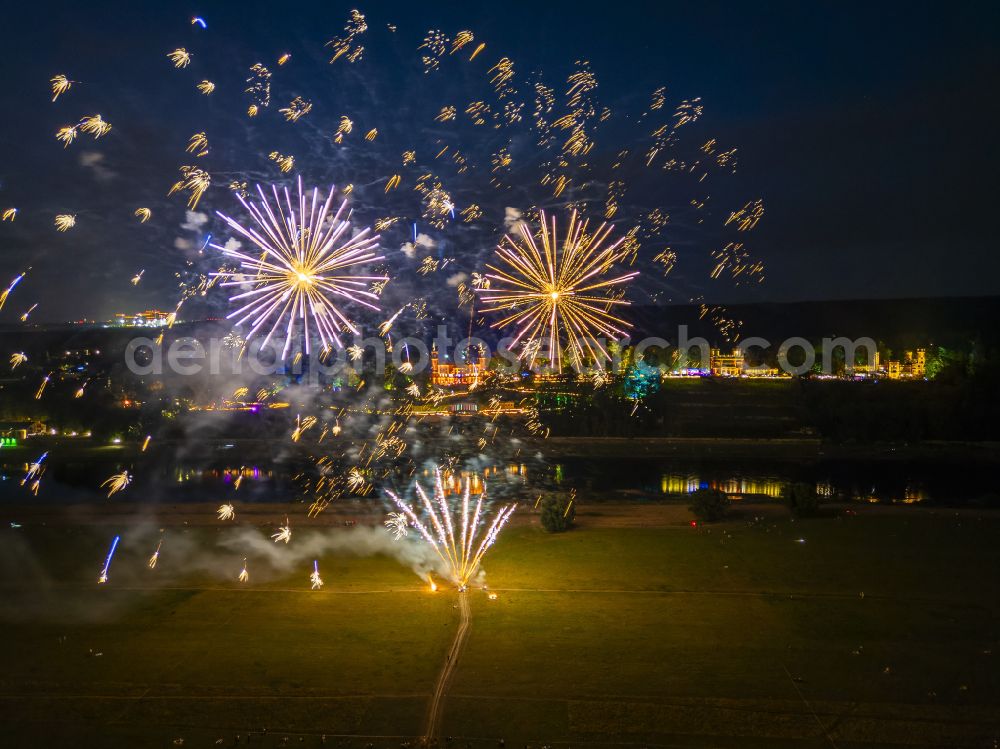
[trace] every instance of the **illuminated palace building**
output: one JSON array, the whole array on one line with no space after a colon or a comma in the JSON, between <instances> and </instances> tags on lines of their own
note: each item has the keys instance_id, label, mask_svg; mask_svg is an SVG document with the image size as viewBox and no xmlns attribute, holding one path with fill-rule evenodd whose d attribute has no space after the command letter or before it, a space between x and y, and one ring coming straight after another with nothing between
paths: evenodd
<instances>
[{"instance_id":1,"label":"illuminated palace building","mask_svg":"<svg viewBox=\"0 0 1000 749\"><path fill-rule=\"evenodd\" d=\"M777 367L747 365L743 351L738 348L734 349L731 354L723 354L719 348L712 348L710 354L710 371L713 376L730 377L777 377L779 373Z\"/></svg>"},{"instance_id":2,"label":"illuminated palace building","mask_svg":"<svg viewBox=\"0 0 1000 749\"><path fill-rule=\"evenodd\" d=\"M885 377L892 380L903 379L923 379L926 375L926 350L920 347L914 351L905 351L902 359L892 359L882 362L879 353L875 351L872 364L856 364L853 368L854 377ZM725 355L719 348L711 348L710 372L713 377L780 377L778 368L764 365L754 366L747 364L744 354L737 348Z\"/></svg>"},{"instance_id":3,"label":"illuminated palace building","mask_svg":"<svg viewBox=\"0 0 1000 749\"><path fill-rule=\"evenodd\" d=\"M443 387L467 387L477 381L481 372L481 368L478 362L470 362L463 364L447 361L439 361L436 345L433 345L431 355L431 378L433 385Z\"/></svg>"},{"instance_id":4,"label":"illuminated palace building","mask_svg":"<svg viewBox=\"0 0 1000 749\"><path fill-rule=\"evenodd\" d=\"M884 376L890 379L923 379L926 375L926 349L919 348L914 351L905 351L902 359L892 359L882 362L879 354L876 350L871 365L855 365L854 370L855 375L866 377Z\"/></svg>"},{"instance_id":5,"label":"illuminated palace building","mask_svg":"<svg viewBox=\"0 0 1000 749\"><path fill-rule=\"evenodd\" d=\"M123 327L162 327L168 325L170 313L156 310L148 310L134 314L116 313L114 324Z\"/></svg>"},{"instance_id":6,"label":"illuminated palace building","mask_svg":"<svg viewBox=\"0 0 1000 749\"><path fill-rule=\"evenodd\" d=\"M748 362L744 353L737 347L727 354L718 348L711 348L708 368L693 367L685 369L676 369L676 352L673 376L709 376L727 378L765 378L788 377L778 367L765 364L755 365ZM883 361L876 351L872 363L856 364L845 373L857 378L884 378L892 380L923 379L926 375L926 349L920 348L905 352L902 358ZM436 346L431 353L432 383L436 386L448 388L467 388L475 383L482 377L485 367L478 361L459 363L448 360L439 361ZM557 379L557 375L543 375L535 374L534 382Z\"/></svg>"}]
</instances>

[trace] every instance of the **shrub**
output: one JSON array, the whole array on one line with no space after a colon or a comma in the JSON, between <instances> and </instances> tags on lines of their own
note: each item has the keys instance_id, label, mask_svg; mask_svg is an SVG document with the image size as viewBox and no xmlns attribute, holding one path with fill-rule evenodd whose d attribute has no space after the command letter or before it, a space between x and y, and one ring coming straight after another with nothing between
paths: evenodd
<instances>
[{"instance_id":1,"label":"shrub","mask_svg":"<svg viewBox=\"0 0 1000 749\"><path fill-rule=\"evenodd\" d=\"M704 522L713 522L723 519L727 513L730 503L726 494L718 489L704 488L697 490L691 494L691 504L689 508L698 519Z\"/></svg>"},{"instance_id":2,"label":"shrub","mask_svg":"<svg viewBox=\"0 0 1000 749\"><path fill-rule=\"evenodd\" d=\"M553 492L543 495L540 504L540 519L542 527L548 532L553 533L563 532L571 528L575 515L575 500L570 494Z\"/></svg>"},{"instance_id":3,"label":"shrub","mask_svg":"<svg viewBox=\"0 0 1000 749\"><path fill-rule=\"evenodd\" d=\"M819 497L813 485L799 482L786 486L782 493L782 498L793 514L799 517L815 516L819 509Z\"/></svg>"}]
</instances>

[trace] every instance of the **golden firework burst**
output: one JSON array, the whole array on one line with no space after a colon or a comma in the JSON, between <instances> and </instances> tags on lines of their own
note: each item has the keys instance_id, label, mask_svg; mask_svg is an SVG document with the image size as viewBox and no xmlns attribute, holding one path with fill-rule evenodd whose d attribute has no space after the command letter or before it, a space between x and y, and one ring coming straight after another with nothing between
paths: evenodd
<instances>
[{"instance_id":1,"label":"golden firework burst","mask_svg":"<svg viewBox=\"0 0 1000 749\"><path fill-rule=\"evenodd\" d=\"M539 358L540 343L547 342L549 365L557 371L562 371L564 352L568 354L572 364L579 369L586 353L595 363L609 359L607 349L596 337L624 337L629 324L610 312L613 307L630 304L620 296L626 284L639 274L635 271L612 277L611 267L625 258L627 252L621 248L622 240L607 244L613 226L604 223L593 233L588 233L588 220L580 220L575 210L570 216L568 229L560 242L555 218L548 220L543 211L537 235L523 222L518 225L516 238L506 234L497 249L497 258L502 267L488 265L489 287L477 289L486 305L484 312L503 312L507 315L494 324L495 328L516 327L513 346L522 345L522 357L531 367Z\"/></svg>"}]
</instances>

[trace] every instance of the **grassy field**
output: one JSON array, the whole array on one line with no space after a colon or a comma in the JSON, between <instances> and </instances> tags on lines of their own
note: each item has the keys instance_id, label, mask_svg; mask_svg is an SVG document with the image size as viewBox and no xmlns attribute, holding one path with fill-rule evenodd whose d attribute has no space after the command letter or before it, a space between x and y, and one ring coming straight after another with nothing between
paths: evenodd
<instances>
[{"instance_id":1,"label":"grassy field","mask_svg":"<svg viewBox=\"0 0 1000 749\"><path fill-rule=\"evenodd\" d=\"M479 746L540 744L762 747L990 746L1000 731L1000 575L999 518L899 512L891 516L849 516L795 522L783 519L700 528L584 528L552 537L531 526L510 528L487 559L488 580L498 599L471 590L472 626L445 700L442 732ZM326 588L308 591L308 567L285 572L250 558L251 583L244 589L234 580L240 561L216 554L192 565L193 549L217 547L214 529L169 529L157 570L148 570L149 531L126 532L106 587L94 584L112 531L66 525L0 530L0 746L158 747L232 745L236 734L260 746L319 746L324 733L330 746L396 746L421 732L431 691L458 623L455 592L431 593L410 570L385 557L320 556Z\"/></svg>"}]
</instances>

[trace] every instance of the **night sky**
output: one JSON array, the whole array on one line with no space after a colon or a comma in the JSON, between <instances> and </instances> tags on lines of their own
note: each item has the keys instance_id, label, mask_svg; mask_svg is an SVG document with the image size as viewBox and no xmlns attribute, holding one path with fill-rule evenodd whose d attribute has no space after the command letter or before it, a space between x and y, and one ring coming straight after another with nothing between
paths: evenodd
<instances>
[{"instance_id":1,"label":"night sky","mask_svg":"<svg viewBox=\"0 0 1000 749\"><path fill-rule=\"evenodd\" d=\"M110 318L116 311L174 307L184 283L220 265L210 250L198 253L208 232L221 242L228 237L214 210L240 215L229 180L355 184L351 199L360 223L391 215L404 216L382 239L389 271L398 280L386 291L386 307L421 294L443 310L458 277L483 269L509 208L559 210L572 198L601 212L616 152L627 147L634 157L646 151L652 120L668 121L679 102L700 97L705 113L684 132L673 156L690 161L708 138L738 149L737 170L715 168L703 183L680 174L627 166L618 173L630 185L613 220L624 231L655 207L672 216L662 233L644 238L639 265L644 275L629 297L640 303L733 302L995 294L1000 266L994 231L1000 123L1000 12L995 4L951 4L923 9L919 4L707 3L530 3L446 4L384 3L357 6L369 23L362 60L329 65L325 42L342 33L351 5L328 2L203 4L21 3L4 12L0 134L0 208L18 207L17 221L0 224L0 272L4 283L30 265L32 269L0 314L6 324L37 301L33 322ZM503 55L514 61L519 92L542 78L561 95L576 60L587 60L599 83L595 98L613 113L594 140L587 188L557 198L537 184L537 166L554 155L538 152L528 128L475 128L461 115L455 123L434 123L438 109L492 96L487 71ZM461 210L475 201L485 213L479 221L434 227L421 217L415 177L426 170L439 175ZM766 268L763 284L710 279L710 252L738 238ZM429 29L474 31L477 41L426 74L417 49ZM182 164L197 164L211 172L214 184L191 216L182 196L166 196ZM273 72L271 105L254 121L246 116L245 80L249 66L260 61ZM99 141L82 134L66 149L53 137L58 128L96 111L114 125ZM754 231L736 236L721 227L728 213L759 197L766 213ZM489 186L491 154L508 141L516 160L502 191ZM227 307L224 293L214 290L192 303L189 315L220 315ZM312 113L288 124L276 112L296 95L313 102ZM441 143L461 151L474 165L468 174L433 156ZM79 82L53 104L47 80L60 72ZM206 131L211 153L200 160L184 152L189 136ZM668 246L679 254L677 267L667 275L649 259ZM342 113L355 119L355 130L341 146L330 141ZM282 175L266 155L274 150L295 155L296 169ZM178 46L193 52L192 66L177 71L165 55ZM51 225L56 213L76 213L78 226L62 235ZM422 254L445 262L430 278L415 273ZM404 252L414 218L429 244ZM667 86L664 110L648 113L651 91ZM203 97L194 88L202 78L216 82L217 92ZM386 195L384 181L395 172L403 176L401 188ZM416 149L419 164L404 169L399 154ZM131 214L144 205L154 217L142 226ZM470 64L468 54L481 39L488 47ZM128 281L140 268L146 271L138 288ZM370 127L379 127L374 143L363 140ZM208 27L191 26L192 16L203 16Z\"/></svg>"}]
</instances>

